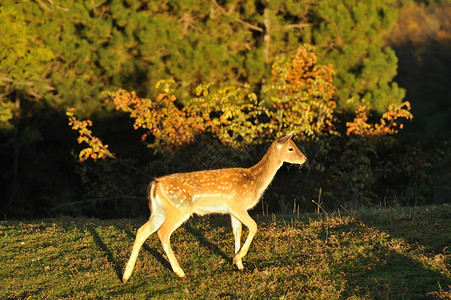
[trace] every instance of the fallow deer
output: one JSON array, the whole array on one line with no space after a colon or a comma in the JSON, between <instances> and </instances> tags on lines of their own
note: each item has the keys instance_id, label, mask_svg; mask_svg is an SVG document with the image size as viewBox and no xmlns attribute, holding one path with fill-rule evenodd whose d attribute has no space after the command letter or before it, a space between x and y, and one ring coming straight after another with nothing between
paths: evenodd
<instances>
[{"instance_id":1,"label":"fallow deer","mask_svg":"<svg viewBox=\"0 0 451 300\"><path fill-rule=\"evenodd\" d=\"M157 178L149 184L148 192L149 204L151 215L148 221L138 229L130 258L126 266L122 279L125 284L131 275L140 249L147 238L156 231L173 270L179 277L184 277L185 273L181 268L170 245L170 235L193 214L203 215L213 213L230 214L235 241L235 254L233 261L239 270L243 269L242 259L247 253L257 229L257 223L248 215L248 210L255 206L281 166L285 162L303 165L308 159L296 146L292 140L293 132L274 141L265 155L257 164L250 168L234 168L200 171L188 173L178 173ZM240 242L243 223L249 230L247 238L242 248Z\"/></svg>"}]
</instances>

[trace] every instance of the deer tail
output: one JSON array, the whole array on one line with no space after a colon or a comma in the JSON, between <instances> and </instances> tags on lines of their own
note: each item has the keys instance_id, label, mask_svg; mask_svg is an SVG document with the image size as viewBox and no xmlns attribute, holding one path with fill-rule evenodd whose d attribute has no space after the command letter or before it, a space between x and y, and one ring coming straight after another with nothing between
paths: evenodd
<instances>
[{"instance_id":1,"label":"deer tail","mask_svg":"<svg viewBox=\"0 0 451 300\"><path fill-rule=\"evenodd\" d=\"M155 196L156 198L155 190L157 185L157 181L155 180L149 184L147 189L148 199L148 206L151 212L153 212L155 209Z\"/></svg>"}]
</instances>

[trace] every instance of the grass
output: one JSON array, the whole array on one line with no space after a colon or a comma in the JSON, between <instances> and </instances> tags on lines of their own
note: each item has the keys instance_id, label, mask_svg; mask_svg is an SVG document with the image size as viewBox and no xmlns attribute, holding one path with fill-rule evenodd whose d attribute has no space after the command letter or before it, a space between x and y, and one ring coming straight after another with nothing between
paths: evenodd
<instances>
[{"instance_id":1,"label":"grass","mask_svg":"<svg viewBox=\"0 0 451 300\"><path fill-rule=\"evenodd\" d=\"M176 255L188 277L180 280L172 271L157 236L152 235L141 250L134 272L126 286L119 279L130 252L136 230L146 220L140 219L102 220L86 218L62 218L31 221L0 221L0 269L0 299L85 298L143 299L156 298L295 299L448 299L451 295L451 205L429 207L382 209L354 212L350 215L318 214L266 218L256 217L259 229L248 254L243 260L245 271L238 271L231 263L234 245L229 219L225 216L196 217L191 219L174 233L171 240Z\"/></svg>"}]
</instances>

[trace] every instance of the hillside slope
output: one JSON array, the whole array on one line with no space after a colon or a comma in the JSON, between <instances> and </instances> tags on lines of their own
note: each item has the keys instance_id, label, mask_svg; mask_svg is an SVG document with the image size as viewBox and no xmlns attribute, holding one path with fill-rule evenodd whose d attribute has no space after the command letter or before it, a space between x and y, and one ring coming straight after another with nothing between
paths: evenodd
<instances>
[{"instance_id":1,"label":"hillside slope","mask_svg":"<svg viewBox=\"0 0 451 300\"><path fill-rule=\"evenodd\" d=\"M141 251L135 270L128 284L122 284L119 278L132 246L136 230L145 219L102 220L83 218L64 218L29 221L0 221L0 261L1 299L26 298L131 298L136 299L163 298L227 298L333 299L350 297L354 299L445 298L451 296L451 205L430 207L383 209L358 212L345 216L338 212L331 215L274 216L270 218L255 217L260 228L244 261L245 269L242 273L231 264L234 245L228 217L216 216L191 219L175 232L172 238L172 246L188 277L180 280L171 270L157 236L152 234Z\"/></svg>"}]
</instances>

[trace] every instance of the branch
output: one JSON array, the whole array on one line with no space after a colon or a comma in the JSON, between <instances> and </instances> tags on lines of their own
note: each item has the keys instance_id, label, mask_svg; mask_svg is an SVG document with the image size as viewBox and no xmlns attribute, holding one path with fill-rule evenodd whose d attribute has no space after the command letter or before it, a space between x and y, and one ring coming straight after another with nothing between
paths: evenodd
<instances>
[{"instance_id":1,"label":"branch","mask_svg":"<svg viewBox=\"0 0 451 300\"><path fill-rule=\"evenodd\" d=\"M300 30L311 25L312 24L306 23L300 23L298 24L292 24L284 26L284 29L288 30L295 29L300 29Z\"/></svg>"},{"instance_id":2,"label":"branch","mask_svg":"<svg viewBox=\"0 0 451 300\"><path fill-rule=\"evenodd\" d=\"M269 53L271 38L271 26L269 18L269 12L268 14L269 9L265 7L264 12L264 22L265 30L264 41L265 45L264 50L265 62L268 63L269 59Z\"/></svg>"},{"instance_id":3,"label":"branch","mask_svg":"<svg viewBox=\"0 0 451 300\"><path fill-rule=\"evenodd\" d=\"M263 32L265 31L261 28L257 26L244 21L237 17L236 19L235 17L235 21L240 23L246 27L247 27L253 30L261 32ZM211 3L215 5L221 12L224 16L225 15L229 16L230 14L220 5L215 1L217 0L212 0Z\"/></svg>"}]
</instances>

